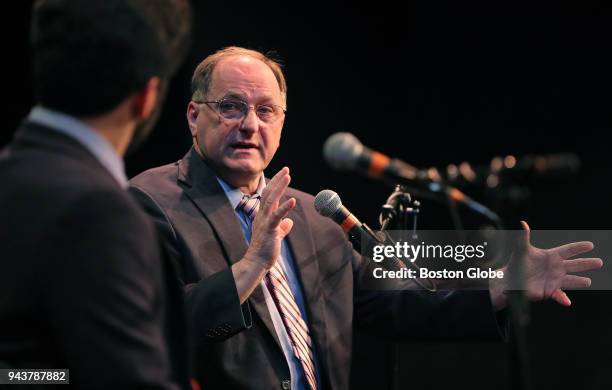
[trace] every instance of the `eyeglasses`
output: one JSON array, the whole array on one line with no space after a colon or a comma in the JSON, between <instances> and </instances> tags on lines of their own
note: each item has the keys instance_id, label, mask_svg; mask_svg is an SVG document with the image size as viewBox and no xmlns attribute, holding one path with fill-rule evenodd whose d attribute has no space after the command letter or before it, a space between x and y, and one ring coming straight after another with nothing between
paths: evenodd
<instances>
[{"instance_id":1,"label":"eyeglasses","mask_svg":"<svg viewBox=\"0 0 612 390\"><path fill-rule=\"evenodd\" d=\"M194 103L207 104L216 104L218 113L224 118L231 120L236 120L240 121L244 119L252 107L259 119L268 124L276 122L282 116L287 112L283 107L273 104L250 105L243 100L231 98L224 98L217 101L212 101L196 102Z\"/></svg>"}]
</instances>

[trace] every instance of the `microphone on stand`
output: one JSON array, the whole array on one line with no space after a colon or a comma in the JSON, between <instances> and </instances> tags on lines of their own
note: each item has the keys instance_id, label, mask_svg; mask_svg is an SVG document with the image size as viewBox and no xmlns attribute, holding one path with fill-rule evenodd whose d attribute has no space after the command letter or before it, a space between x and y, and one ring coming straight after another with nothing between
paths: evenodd
<instances>
[{"instance_id":1,"label":"microphone on stand","mask_svg":"<svg viewBox=\"0 0 612 390\"><path fill-rule=\"evenodd\" d=\"M337 193L331 190L321 190L316 196L314 200L314 206L317 212L321 215L329 218L341 226L344 231L348 234L352 241L356 241L361 245L363 237L370 237L378 241L378 238L374 232L361 222L343 205L341 200Z\"/></svg>"},{"instance_id":2,"label":"microphone on stand","mask_svg":"<svg viewBox=\"0 0 612 390\"><path fill-rule=\"evenodd\" d=\"M352 133L341 132L331 135L324 144L323 153L326 160L334 169L360 172L376 179L381 179L394 185L398 183L420 190L444 194L447 198L464 205L489 219L497 224L500 223L500 217L494 212L485 206L474 200L458 189L447 185L443 184L431 170L421 170L399 159L391 158L380 152L372 150L363 145Z\"/></svg>"},{"instance_id":3,"label":"microphone on stand","mask_svg":"<svg viewBox=\"0 0 612 390\"><path fill-rule=\"evenodd\" d=\"M393 159L380 152L372 150L364 146L353 134L344 132L334 134L328 138L324 145L323 152L325 159L334 169L339 170L357 171L378 179L388 179L396 182L397 178L412 180L425 179L427 174L425 171L420 171L415 167L398 159Z\"/></svg>"},{"instance_id":4,"label":"microphone on stand","mask_svg":"<svg viewBox=\"0 0 612 390\"><path fill-rule=\"evenodd\" d=\"M364 252L362 248L366 247L365 253L371 247L385 243L387 237L378 235L365 224L361 222L344 206L338 194L331 190L326 189L319 192L316 196L314 202L314 206L317 212L321 215L329 218L341 226L343 230L347 233L360 252ZM390 257L385 265L386 269L397 270L408 268L407 265L396 257ZM436 291L436 283L431 280L425 279L424 280L414 279L413 281L420 286L430 291ZM418 269L416 265L410 263L411 267ZM429 287L424 284L425 280L431 285Z\"/></svg>"}]
</instances>

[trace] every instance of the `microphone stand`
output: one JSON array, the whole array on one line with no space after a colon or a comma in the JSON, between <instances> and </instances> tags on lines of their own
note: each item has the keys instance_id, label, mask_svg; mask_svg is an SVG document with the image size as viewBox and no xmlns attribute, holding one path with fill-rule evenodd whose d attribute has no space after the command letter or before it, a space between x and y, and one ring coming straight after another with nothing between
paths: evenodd
<instances>
[{"instance_id":1,"label":"microphone stand","mask_svg":"<svg viewBox=\"0 0 612 390\"><path fill-rule=\"evenodd\" d=\"M512 388L518 390L528 390L530 386L528 345L526 327L530 323L529 306L525 294L524 271L521 258L509 262L507 273L510 279L509 283L514 289L507 292L507 297L510 325L509 334L509 355L511 379L513 383ZM501 218L494 212L482 204L470 198L457 189L444 182L444 181L429 183L429 191L441 193L446 197L451 215L456 226L461 226L456 206L459 199L470 210L488 219L498 231L504 229ZM525 252L525 247L518 251L519 257Z\"/></svg>"},{"instance_id":2,"label":"microphone stand","mask_svg":"<svg viewBox=\"0 0 612 390\"><path fill-rule=\"evenodd\" d=\"M510 290L506 292L510 319L509 340L510 374L514 373L512 380L512 389L525 390L530 389L529 360L527 334L526 328L530 321L529 306L525 292L525 280L524 269L521 258L510 260L507 270L510 280L510 285L514 286L515 290ZM522 247L522 239L519 238L519 257L524 254L526 248Z\"/></svg>"},{"instance_id":3,"label":"microphone stand","mask_svg":"<svg viewBox=\"0 0 612 390\"><path fill-rule=\"evenodd\" d=\"M379 220L381 227L379 231L382 235L388 229L391 224L394 224L395 228L402 230L412 229L411 239L418 240L417 227L417 222L420 209L420 202L413 199L403 186L397 184L394 191L389 197L381 209ZM396 342L392 343L391 360L391 379L390 390L400 390L400 344Z\"/></svg>"},{"instance_id":4,"label":"microphone stand","mask_svg":"<svg viewBox=\"0 0 612 390\"><path fill-rule=\"evenodd\" d=\"M509 340L510 370L513 384L512 388L518 390L526 390L530 389L528 350L526 327L529 321L528 303L525 296L523 267L519 258L509 263L508 273L512 279L509 285L516 286L516 290L507 291L511 327ZM384 235L386 231L393 223L397 229L405 230L412 229L411 239L418 240L417 227L417 221L420 210L420 202L412 199L411 195L407 192L406 187L398 184L381 209L379 220L381 227L378 233ZM394 390L400 390L399 376L400 370L399 360L400 356L400 348L398 343L392 343L392 371L390 376L392 380L390 388ZM470 207L470 209L486 217L493 222L497 229L501 230L503 225L500 218L496 214L482 206L485 212L477 207ZM448 194L452 187L442 186L440 193ZM448 195L449 208L455 203L454 199ZM525 251L519 250L519 255Z\"/></svg>"}]
</instances>

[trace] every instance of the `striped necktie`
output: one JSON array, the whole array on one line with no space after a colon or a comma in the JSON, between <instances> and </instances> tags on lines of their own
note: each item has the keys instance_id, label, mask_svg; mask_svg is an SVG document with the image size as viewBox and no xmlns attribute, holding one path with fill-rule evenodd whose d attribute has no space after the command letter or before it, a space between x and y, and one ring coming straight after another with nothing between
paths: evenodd
<instances>
[{"instance_id":1,"label":"striped necktie","mask_svg":"<svg viewBox=\"0 0 612 390\"><path fill-rule=\"evenodd\" d=\"M307 325L303 319L287 280L286 276L279 262L277 260L263 279L270 293L282 319L293 349L294 354L300 362L310 389L315 390L317 389L312 341L309 332ZM248 218L249 225L254 218L259 208L260 199L260 195L249 196L245 194L236 209Z\"/></svg>"}]
</instances>

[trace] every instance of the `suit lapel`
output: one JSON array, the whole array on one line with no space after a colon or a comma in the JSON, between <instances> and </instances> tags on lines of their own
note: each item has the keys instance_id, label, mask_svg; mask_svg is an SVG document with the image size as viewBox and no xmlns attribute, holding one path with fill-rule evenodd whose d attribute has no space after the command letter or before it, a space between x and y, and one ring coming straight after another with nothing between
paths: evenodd
<instances>
[{"instance_id":1,"label":"suit lapel","mask_svg":"<svg viewBox=\"0 0 612 390\"><path fill-rule=\"evenodd\" d=\"M214 173L192 147L187 154L179 163L179 170L178 179L183 185L186 194L202 213L215 232L225 253L226 258L231 266L244 256L247 249L247 244L243 237L243 233L234 211L222 188L218 182ZM255 288L248 300L279 347L280 343L269 312L261 285Z\"/></svg>"}]
</instances>

